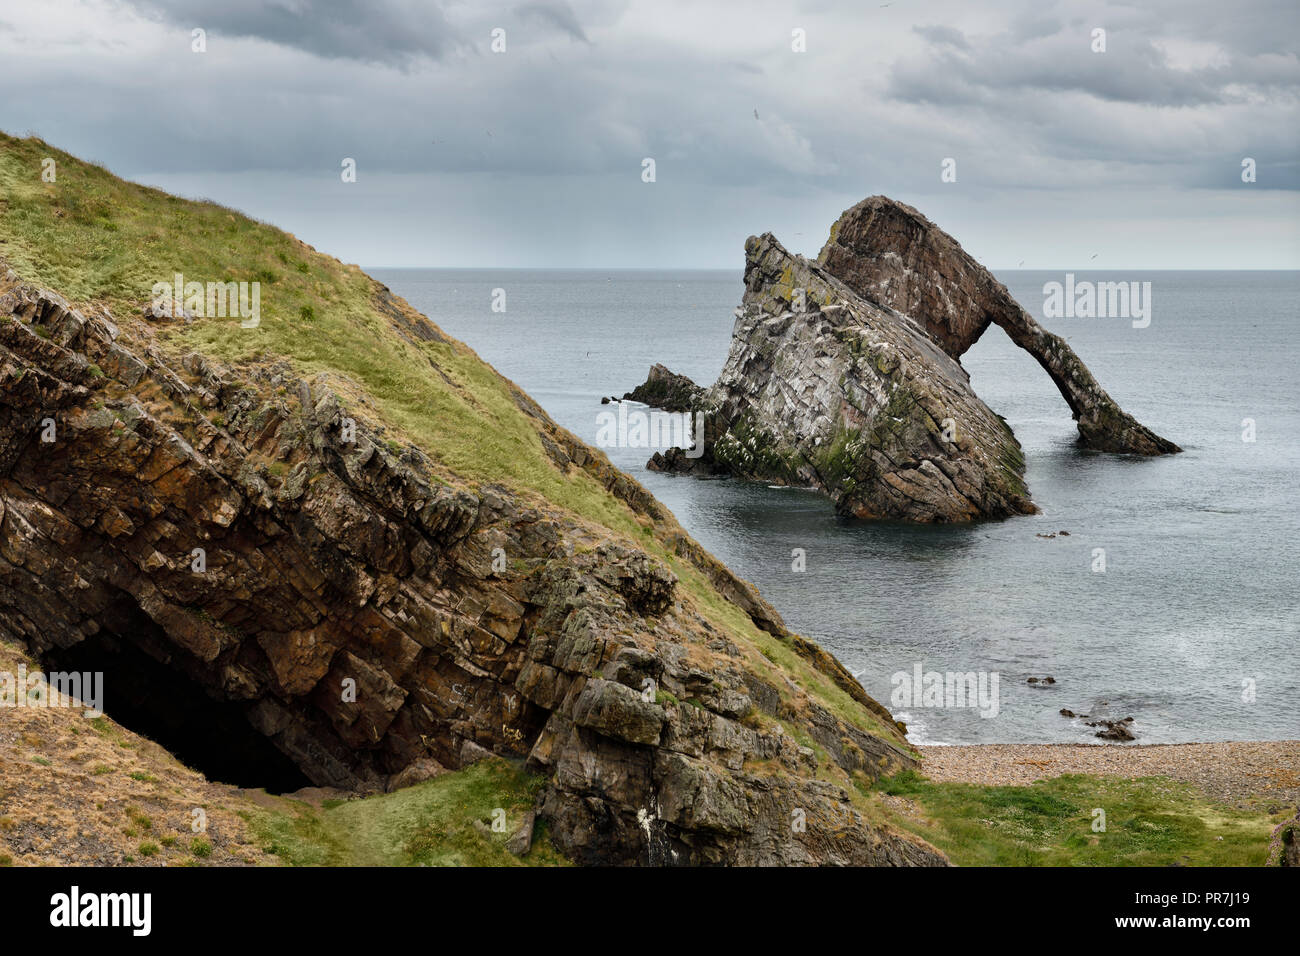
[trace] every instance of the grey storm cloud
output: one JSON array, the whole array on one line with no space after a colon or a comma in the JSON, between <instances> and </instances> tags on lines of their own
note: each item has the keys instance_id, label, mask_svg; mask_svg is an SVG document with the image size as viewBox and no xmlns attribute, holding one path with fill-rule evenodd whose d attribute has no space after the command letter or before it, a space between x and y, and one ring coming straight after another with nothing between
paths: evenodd
<instances>
[{"instance_id":1,"label":"grey storm cloud","mask_svg":"<svg viewBox=\"0 0 1300 956\"><path fill-rule=\"evenodd\" d=\"M213 33L252 38L302 50L321 57L403 65L418 57L440 58L459 46L461 40L448 22L439 6L427 0L120 0L143 15L188 29L201 28Z\"/></svg>"},{"instance_id":2,"label":"grey storm cloud","mask_svg":"<svg viewBox=\"0 0 1300 956\"><path fill-rule=\"evenodd\" d=\"M197 27L228 36L254 38L307 52L328 59L347 59L405 67L421 58L438 60L456 50L474 45L466 33L452 25L436 0L118 0L142 15L188 29ZM519 20L529 20L583 43L591 43L572 7L563 0L538 0L516 6L512 12Z\"/></svg>"},{"instance_id":3,"label":"grey storm cloud","mask_svg":"<svg viewBox=\"0 0 1300 956\"><path fill-rule=\"evenodd\" d=\"M548 24L574 39L586 43L591 42L581 26L572 8L561 0L553 0L553 2L535 2L523 4L515 8L516 14Z\"/></svg>"},{"instance_id":4,"label":"grey storm cloud","mask_svg":"<svg viewBox=\"0 0 1300 956\"><path fill-rule=\"evenodd\" d=\"M1151 0L1139 8L1106 0L942 0L885 7L821 0L793 13L784 0L626 0L45 0L39 5L0 4L0 62L6 63L0 129L37 133L61 148L102 161L119 174L294 217L306 215L288 199L316 183L327 197L313 230L373 249L386 226L349 233L331 217L354 197L394 196L386 222L401 222L424 202L441 229L392 225L390 235L421 245L429 235L496 237L457 261L479 261L502 244L551 249L546 230L571 221L575 239L599 252L622 238L622 223L653 198L657 227L674 237L726 235L728 263L736 237L774 227L779 208L798 219L792 231L819 245L826 223L851 202L881 191L928 209L927 199L1040 211L1046 195L1065 202L1119 188L1193 195L1233 189L1222 209L1240 207L1242 157L1258 161L1256 192L1300 189L1300 61L1289 47L1298 13L1294 1L1257 0L1226 11L1215 0ZM357 189L339 192L339 163L346 156L358 161ZM210 33L206 57L191 52L189 32L199 26ZM957 183L940 185L940 162L950 156L960 164ZM1107 53L1090 52L1091 29L1107 29ZM642 158L658 162L655 185L641 183ZM491 32L506 28L508 53L491 52ZM807 53L790 49L794 27L807 30ZM1075 214L1081 220L1097 203L1080 200ZM400 261L386 250L370 261Z\"/></svg>"},{"instance_id":5,"label":"grey storm cloud","mask_svg":"<svg viewBox=\"0 0 1300 956\"><path fill-rule=\"evenodd\" d=\"M1035 182L1043 168L990 144L1013 144L1019 156L1127 165L1131 174L1191 185L1220 182L1227 157L1214 154L1213 170L1195 170L1196 157L1250 147L1273 165L1296 141L1292 131L1300 68L1294 53L1281 53L1274 23L1258 16L1208 17L1184 27L1169 7L1082 15L1087 5L1038 1L973 17L967 3L926 8L937 20L894 23L892 39L869 16L850 10L811 27L811 51L803 57L789 53L787 27L771 10L716 22L720 35L692 25L698 11L725 16L726 6L665 8L659 35L633 36L618 23L636 8L560 0L492 4L386 0L111 0L179 32L169 81L150 82L161 64L138 59L74 93L67 87L94 62L81 60L55 86L18 68L9 78L11 113L51 101L63 104L44 116L69 114L74 98L85 105L79 132L108 145L120 162L163 172L254 169L322 170L351 155L372 172L574 176L639 170L642 156L656 156L663 182L732 183L740 173L752 187L857 189L955 154L987 184ZM1178 69L1160 42L1181 35L1217 47L1217 59ZM188 51L188 30L197 25L231 39L201 71ZM178 148L160 153L144 130L171 116L206 116L210 123L176 122L165 137ZM311 54L286 62L237 38L250 38ZM1090 51L1091 23L1108 23L1108 52ZM491 29L508 29L509 53L488 53ZM1284 167L1270 165L1269 185L1292 182ZM873 56L856 56L862 42L881 44ZM130 17L117 44L130 43ZM112 136L139 127L141 135Z\"/></svg>"},{"instance_id":6,"label":"grey storm cloud","mask_svg":"<svg viewBox=\"0 0 1300 956\"><path fill-rule=\"evenodd\" d=\"M1278 91L1294 97L1300 86L1300 64L1271 57L1231 54L1230 62L1190 69L1176 69L1166 52L1147 36L1125 31L1108 31L1106 52L1093 51L1090 28L1071 25L1027 38L1010 31L986 37L963 36L946 27L917 28L930 44L922 55L896 62L891 72L890 96L905 102L966 104L1013 92L1078 93L1110 101L1177 107L1242 102L1261 92Z\"/></svg>"},{"instance_id":7,"label":"grey storm cloud","mask_svg":"<svg viewBox=\"0 0 1300 956\"><path fill-rule=\"evenodd\" d=\"M952 27L939 25L915 26L912 31L935 45L949 45L961 50L968 50L969 46L962 32Z\"/></svg>"}]
</instances>

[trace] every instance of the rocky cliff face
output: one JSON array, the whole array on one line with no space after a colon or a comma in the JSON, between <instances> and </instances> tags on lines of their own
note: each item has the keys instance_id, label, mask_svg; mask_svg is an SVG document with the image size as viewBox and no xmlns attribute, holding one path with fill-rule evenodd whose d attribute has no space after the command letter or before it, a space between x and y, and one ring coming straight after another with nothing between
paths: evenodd
<instances>
[{"instance_id":1,"label":"rocky cliff face","mask_svg":"<svg viewBox=\"0 0 1300 956\"><path fill-rule=\"evenodd\" d=\"M843 213L815 264L788 253L770 233L746 242L745 292L726 365L717 382L705 391L659 365L648 383L626 396L656 405L669 382L675 404L706 413L705 454L692 460L675 448L650 460L651 469L737 476L818 488L830 494L839 512L864 517L943 522L1034 512L1023 479L1023 454L1008 426L975 395L959 358L993 322L1001 326L1049 372L1075 415L1083 444L1099 450L1159 454L1180 450L1133 420L1114 403L1062 339L1043 330L1000 284L953 240L910 207L876 196Z\"/></svg>"},{"instance_id":2,"label":"rocky cliff face","mask_svg":"<svg viewBox=\"0 0 1300 956\"><path fill-rule=\"evenodd\" d=\"M908 317L878 306L853 292L824 268L789 253L769 234L747 241L744 301L739 309L730 353L719 379L698 401L706 421L705 454L694 462L675 452L653 458L650 467L668 470L718 472L821 489L831 495L839 512L867 518L892 518L928 522L961 521L1035 511L1023 481L1023 455L1010 429L973 393L965 370Z\"/></svg>"},{"instance_id":3,"label":"rocky cliff face","mask_svg":"<svg viewBox=\"0 0 1300 956\"><path fill-rule=\"evenodd\" d=\"M923 325L948 354L958 359L993 323L1001 327L1017 345L1031 354L1055 382L1077 422L1081 445L1103 451L1155 455L1179 452L1179 447L1148 430L1121 409L1101 387L1063 338L1043 330L1031 315L1013 299L1007 289L963 250L955 240L912 207L875 195L844 212L834 225L817 262L861 296L911 317Z\"/></svg>"},{"instance_id":4,"label":"rocky cliff face","mask_svg":"<svg viewBox=\"0 0 1300 956\"><path fill-rule=\"evenodd\" d=\"M225 706L314 783L365 792L400 786L494 753L524 761L548 780L538 809L559 848L578 861L608 863L815 863L929 865L947 862L932 846L864 819L854 784L917 763L899 728L832 657L785 630L777 613L684 534L645 491L548 419L524 394L513 392L558 468L586 470L649 528L673 541L680 572L700 581L722 608L707 612L671 569L638 546L535 496L498 486L471 486L435 469L420 450L384 441L361 399L347 403L328 376L302 381L283 362L231 368L194 352L174 355L150 325L93 307L82 311L0 266L0 634L55 662L92 647L107 662L106 693L140 693L112 663L141 653L201 699ZM404 304L379 293L397 328L421 341L441 332ZM772 244L763 260L774 268L783 254ZM906 358L873 345L882 362Z\"/></svg>"}]
</instances>

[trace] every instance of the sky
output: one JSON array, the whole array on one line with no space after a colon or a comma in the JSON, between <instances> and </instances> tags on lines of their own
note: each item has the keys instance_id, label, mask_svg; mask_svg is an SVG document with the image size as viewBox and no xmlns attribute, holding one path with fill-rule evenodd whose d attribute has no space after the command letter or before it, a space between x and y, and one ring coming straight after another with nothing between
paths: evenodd
<instances>
[{"instance_id":1,"label":"sky","mask_svg":"<svg viewBox=\"0 0 1300 956\"><path fill-rule=\"evenodd\" d=\"M744 238L771 230L790 250L815 257L840 211L873 194L910 202L993 269L1300 269L1300 4L1293 0L1148 0L1140 4L1069 0L798 2L675 0L491 2L458 0L0 0L0 129L35 136L127 178L191 197L212 199L289 230L323 251L366 267L742 268ZM347 159L355 160L355 181L343 181Z\"/></svg>"}]
</instances>

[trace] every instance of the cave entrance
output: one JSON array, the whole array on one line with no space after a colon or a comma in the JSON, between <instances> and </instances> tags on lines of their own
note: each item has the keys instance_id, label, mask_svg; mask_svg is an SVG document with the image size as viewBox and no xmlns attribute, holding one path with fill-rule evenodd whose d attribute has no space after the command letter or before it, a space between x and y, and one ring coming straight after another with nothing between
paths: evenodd
<instances>
[{"instance_id":1,"label":"cave entrance","mask_svg":"<svg viewBox=\"0 0 1300 956\"><path fill-rule=\"evenodd\" d=\"M313 785L300 768L250 725L239 703L214 700L200 684L176 669L164 665L129 640L105 630L69 648L53 648L44 655L43 667L48 671L103 672L103 713L123 726L156 742L185 764L212 780L252 789L263 788L272 795L290 792ZM132 622L157 632L157 626L135 607Z\"/></svg>"}]
</instances>

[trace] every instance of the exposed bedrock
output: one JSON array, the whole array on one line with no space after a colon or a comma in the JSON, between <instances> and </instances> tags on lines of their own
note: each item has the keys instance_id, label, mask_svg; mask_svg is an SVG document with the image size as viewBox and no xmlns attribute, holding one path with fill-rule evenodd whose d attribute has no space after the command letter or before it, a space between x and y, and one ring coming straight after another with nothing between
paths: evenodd
<instances>
[{"instance_id":1,"label":"exposed bedrock","mask_svg":"<svg viewBox=\"0 0 1300 956\"><path fill-rule=\"evenodd\" d=\"M952 357L960 357L993 323L1004 329L1014 342L1036 359L1056 384L1077 422L1081 445L1102 451L1154 455L1179 452L1181 448L1150 431L1121 409L1097 382L1085 365L1062 338L1045 330L1012 297L1005 286L961 248L955 240L912 207L875 195L847 210L832 227L829 239L819 254L818 262L857 294L919 321Z\"/></svg>"},{"instance_id":2,"label":"exposed bedrock","mask_svg":"<svg viewBox=\"0 0 1300 956\"><path fill-rule=\"evenodd\" d=\"M1024 481L1024 457L1011 429L976 396L959 358L993 322L999 324L1049 372L1075 414L1083 445L1107 451L1158 454L1180 450L1133 420L1115 404L1062 339L1043 330L1000 284L953 240L910 207L876 196L843 213L816 263L788 253L770 233L746 241L745 291L724 370L707 390L659 365L630 396L666 408L660 397L672 398L671 410L697 410L706 414L704 454L692 459L676 448L653 456L650 469L698 474L723 474L821 489L831 496L839 512L864 517L945 523L1034 512Z\"/></svg>"},{"instance_id":3,"label":"exposed bedrock","mask_svg":"<svg viewBox=\"0 0 1300 956\"><path fill-rule=\"evenodd\" d=\"M651 469L725 474L821 489L831 496L839 512L862 517L944 522L1033 512L1023 478L1023 454L1009 427L974 394L965 370L909 318L881 308L852 292L820 266L788 252L769 234L747 241L744 300L738 313L729 355L718 381L700 396L696 408L705 414L704 455L692 461L676 450L652 458Z\"/></svg>"},{"instance_id":4,"label":"exposed bedrock","mask_svg":"<svg viewBox=\"0 0 1300 956\"><path fill-rule=\"evenodd\" d=\"M685 376L674 373L661 364L655 364L651 368L646 381L632 391L624 394L622 399L635 401L673 412L687 412L696 405L704 390Z\"/></svg>"},{"instance_id":5,"label":"exposed bedrock","mask_svg":"<svg viewBox=\"0 0 1300 956\"><path fill-rule=\"evenodd\" d=\"M123 332L102 309L83 314L52 293L25 285L0 265L0 635L52 660L89 641L106 661L126 644L233 711L315 783L366 792L401 786L493 753L525 762L547 778L538 809L557 845L577 861L608 863L822 863L945 864L942 854L918 839L864 818L847 790L835 782L917 766L900 729L831 656L789 632L753 589L680 533L676 553L837 695L837 713L786 678L758 649L706 620L667 566L629 542L615 542L566 510L501 487L460 485L411 446L400 454L344 405L326 378L298 381L284 364L230 368L196 354L171 355L143 328ZM584 469L649 524L671 521L645 491L515 393L559 467ZM133 685L105 672L105 709L113 716L113 694ZM437 330L411 311L420 334Z\"/></svg>"}]
</instances>

